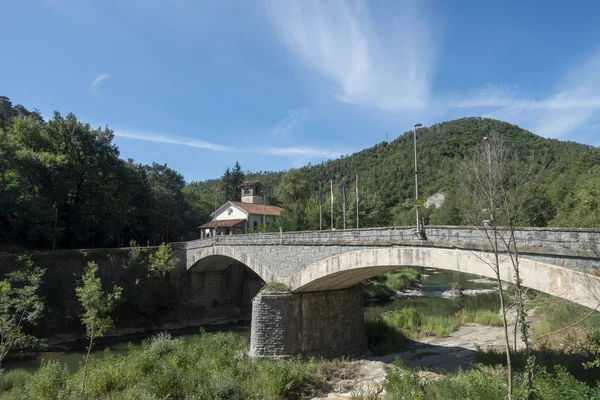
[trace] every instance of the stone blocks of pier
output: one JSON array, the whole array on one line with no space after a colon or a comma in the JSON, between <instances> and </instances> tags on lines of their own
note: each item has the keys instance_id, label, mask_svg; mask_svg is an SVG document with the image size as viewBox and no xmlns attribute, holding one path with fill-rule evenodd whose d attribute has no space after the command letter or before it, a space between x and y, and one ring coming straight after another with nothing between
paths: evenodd
<instances>
[{"instance_id":1,"label":"stone blocks of pier","mask_svg":"<svg viewBox=\"0 0 600 400\"><path fill-rule=\"evenodd\" d=\"M362 292L358 286L348 289L318 292L296 293L260 293L253 299L250 352L252 357L287 357L299 355L306 356L341 357L339 356L357 357L363 355L367 349Z\"/></svg>"}]
</instances>

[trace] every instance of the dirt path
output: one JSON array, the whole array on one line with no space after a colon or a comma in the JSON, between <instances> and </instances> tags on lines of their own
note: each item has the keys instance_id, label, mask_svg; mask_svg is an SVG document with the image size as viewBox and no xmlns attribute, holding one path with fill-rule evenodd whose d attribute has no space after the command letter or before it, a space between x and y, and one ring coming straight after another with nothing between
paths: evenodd
<instances>
[{"instance_id":1,"label":"dirt path","mask_svg":"<svg viewBox=\"0 0 600 400\"><path fill-rule=\"evenodd\" d=\"M475 362L475 354L479 351L491 348L504 349L503 327L492 327L476 324L468 324L461 327L450 336L442 338L434 337L426 337L413 342L400 352L378 357L370 357L355 362L359 366L356 379L336 382L334 392L325 397L317 399L348 399L353 394L373 394L382 392L385 375L384 366L392 363L398 356L406 366L423 370L420 374L425 378L430 378L438 375L457 371L459 369L470 369ZM520 347L524 344L518 339L516 346Z\"/></svg>"}]
</instances>

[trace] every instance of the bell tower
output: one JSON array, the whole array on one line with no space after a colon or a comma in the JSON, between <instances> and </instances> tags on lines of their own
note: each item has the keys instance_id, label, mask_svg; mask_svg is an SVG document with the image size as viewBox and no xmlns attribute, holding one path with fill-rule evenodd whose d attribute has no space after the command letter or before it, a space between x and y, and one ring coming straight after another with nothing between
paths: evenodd
<instances>
[{"instance_id":1,"label":"bell tower","mask_svg":"<svg viewBox=\"0 0 600 400\"><path fill-rule=\"evenodd\" d=\"M247 182L243 182L239 187L241 191L241 203L259 204L263 204L263 195L262 186L259 181L249 181Z\"/></svg>"}]
</instances>

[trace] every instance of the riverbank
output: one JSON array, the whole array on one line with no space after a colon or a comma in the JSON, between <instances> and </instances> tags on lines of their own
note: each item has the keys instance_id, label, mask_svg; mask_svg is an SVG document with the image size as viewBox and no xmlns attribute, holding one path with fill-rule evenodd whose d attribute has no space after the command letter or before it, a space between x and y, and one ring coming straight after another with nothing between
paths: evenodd
<instances>
[{"instance_id":1,"label":"riverbank","mask_svg":"<svg viewBox=\"0 0 600 400\"><path fill-rule=\"evenodd\" d=\"M293 399L342 399L367 400L382 399L443 400L459 398L503 400L506 395L506 370L500 366L485 366L477 363L481 349L498 347L502 342L502 329L470 324L460 328L447 338L428 337L415 341L399 352L381 357L371 357L356 361L311 359L271 360L251 360L247 355L248 345L246 340L230 333L202 333L187 341L163 335L159 335L124 354L106 353L100 358L93 358L89 367L85 395L80 394L82 371L70 372L62 363L49 361L33 374L18 370L9 372L0 379L0 399L59 399L64 400L87 399L121 399L125 400L158 398L181 399L191 398L208 399ZM534 381L538 399L564 399L567 392L570 398L598 398L600 392L596 386L589 386L561 368L547 370L538 368ZM523 398L523 373L518 371L515 376L515 398Z\"/></svg>"}]
</instances>

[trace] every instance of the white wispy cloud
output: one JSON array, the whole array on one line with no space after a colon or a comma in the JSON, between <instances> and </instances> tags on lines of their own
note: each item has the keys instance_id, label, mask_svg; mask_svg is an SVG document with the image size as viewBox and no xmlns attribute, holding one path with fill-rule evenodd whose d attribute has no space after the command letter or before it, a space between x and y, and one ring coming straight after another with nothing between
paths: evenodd
<instances>
[{"instance_id":1,"label":"white wispy cloud","mask_svg":"<svg viewBox=\"0 0 600 400\"><path fill-rule=\"evenodd\" d=\"M100 82L109 78L112 77L112 74L108 74L102 73L95 78L90 87L91 90L94 91L96 89Z\"/></svg>"},{"instance_id":2,"label":"white wispy cloud","mask_svg":"<svg viewBox=\"0 0 600 400\"><path fill-rule=\"evenodd\" d=\"M378 21L377 26L371 22L371 17L363 0L343 1L294 0L290 1L266 0L267 8L278 33L294 55L309 69L329 82L335 97L344 102L372 106L391 111L420 108L428 102L432 83L436 53L431 31L431 25L419 6L419 2L397 2L396 6L401 8L387 14L397 16L384 22Z\"/></svg>"},{"instance_id":3,"label":"white wispy cloud","mask_svg":"<svg viewBox=\"0 0 600 400\"><path fill-rule=\"evenodd\" d=\"M551 95L541 98L527 98L519 95L517 87L498 85L489 85L463 96L448 100L448 107L466 109L487 109L483 115L520 124L538 134L549 137L561 137L571 132L580 130L600 116L600 51L596 51L575 66L567 70L562 78L555 84L554 91Z\"/></svg>"},{"instance_id":4,"label":"white wispy cloud","mask_svg":"<svg viewBox=\"0 0 600 400\"><path fill-rule=\"evenodd\" d=\"M204 149L213 151L228 152L237 152L242 151L275 156L290 157L302 157L308 159L323 159L336 158L345 153L342 152L316 148L308 146L268 147L263 147L259 146L248 149L246 148L242 149L196 139L185 137L161 134L152 132L126 130L116 129L114 132L115 136L158 143L164 143Z\"/></svg>"},{"instance_id":5,"label":"white wispy cloud","mask_svg":"<svg viewBox=\"0 0 600 400\"><path fill-rule=\"evenodd\" d=\"M234 148L213 143L191 138L171 136L151 132L120 130L115 130L114 132L115 136L153 142L179 145L204 149L218 151L224 151L228 152L235 151Z\"/></svg>"},{"instance_id":6,"label":"white wispy cloud","mask_svg":"<svg viewBox=\"0 0 600 400\"><path fill-rule=\"evenodd\" d=\"M302 122L309 118L309 112L307 108L302 108L290 111L289 111L287 116L278 122L270 131L271 135L280 139L289 139L289 137L295 128Z\"/></svg>"}]
</instances>

